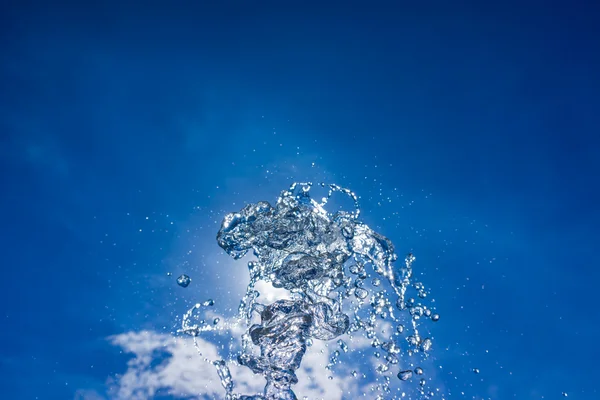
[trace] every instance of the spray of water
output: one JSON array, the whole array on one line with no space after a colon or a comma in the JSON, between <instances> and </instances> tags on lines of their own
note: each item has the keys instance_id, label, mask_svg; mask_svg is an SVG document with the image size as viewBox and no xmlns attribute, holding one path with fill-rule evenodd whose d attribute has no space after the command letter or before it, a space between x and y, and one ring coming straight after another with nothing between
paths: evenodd
<instances>
[{"instance_id":1,"label":"spray of water","mask_svg":"<svg viewBox=\"0 0 600 400\"><path fill-rule=\"evenodd\" d=\"M252 251L256 259L248 263L250 280L245 294L239 305L238 322L248 327L234 361L266 379L263 394L245 395L235 393L233 379L225 360L213 360L228 400L288 400L297 398L292 388L298 381L296 374L308 346L315 340L330 341L337 339L337 344L343 353L350 351L353 338L363 337L370 341L375 355L381 362L374 372L382 376L378 398L390 397L390 374L403 382L424 373L422 368L402 368L401 355L418 353L426 358L432 346L432 340L420 334L419 323L425 320L438 321L440 316L423 303L428 292L421 283L412 281L412 267L415 257L409 253L400 267L395 266L398 257L390 240L372 230L358 219L360 212L356 195L348 189L329 184L328 193L319 203L310 196L311 183L294 183L289 189L282 192L274 206L265 201L248 205L240 211L226 215L217 236L218 245L236 260ZM210 300L197 305L184 315L182 331L193 336L216 329L217 320L209 321L197 317L197 311L214 303ZM291 298L262 305L256 285L260 280L291 292ZM334 193L342 193L354 200L354 211L326 212L325 206ZM325 369L332 370L339 361L340 351L336 349ZM409 287L416 291L418 299L406 297ZM384 324L395 326L393 333L380 328ZM421 378L420 385L424 388L425 380Z\"/></svg>"}]
</instances>

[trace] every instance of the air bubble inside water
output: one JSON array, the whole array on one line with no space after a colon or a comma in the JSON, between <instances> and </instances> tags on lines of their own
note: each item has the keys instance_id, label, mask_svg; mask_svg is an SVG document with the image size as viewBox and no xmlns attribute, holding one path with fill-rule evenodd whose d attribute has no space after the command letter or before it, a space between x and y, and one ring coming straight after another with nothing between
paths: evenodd
<instances>
[{"instance_id":1,"label":"air bubble inside water","mask_svg":"<svg viewBox=\"0 0 600 400\"><path fill-rule=\"evenodd\" d=\"M416 258L413 254L408 254L401 265L394 265L398 257L390 240L376 232L358 219L360 213L357 197L352 191L330 184L328 193L319 203L310 196L311 183L296 183L281 193L274 206L265 201L248 205L239 211L226 215L217 236L218 245L236 260L251 252L257 259L248 262L250 281L238 308L238 322L248 328L242 339L242 347L233 357L236 362L266 379L263 394L245 395L234 393L234 382L225 360L214 361L228 400L258 400L297 399L291 387L299 381L296 372L313 340L329 341L337 338L337 347L333 349L326 367L329 377L352 351L351 342L341 337L362 338L371 342L372 355L378 359L376 365L378 398L390 398L391 378L395 373L400 381L410 380L414 372L403 369L402 353L426 355L432 345L431 338L422 338L417 326L424 315L435 322L440 318L421 302L428 293L423 284L412 282L412 266ZM198 315L215 303L208 299L202 305L198 304L184 315L182 331L195 337L204 332L218 329L219 318L214 318L212 325ZM291 298L278 300L264 305L255 284L261 281L291 292ZM334 193L342 193L354 201L354 210L329 213L325 206ZM192 280L182 274L177 283L185 288ZM414 297L406 298L408 289L414 290ZM422 368L413 369L416 375L424 374ZM360 374L353 370L352 375L356 377Z\"/></svg>"}]
</instances>

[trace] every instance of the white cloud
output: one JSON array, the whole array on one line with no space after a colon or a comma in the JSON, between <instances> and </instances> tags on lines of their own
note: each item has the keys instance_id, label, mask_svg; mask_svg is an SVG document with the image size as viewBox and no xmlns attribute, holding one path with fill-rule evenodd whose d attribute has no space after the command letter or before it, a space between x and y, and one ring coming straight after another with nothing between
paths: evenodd
<instances>
[{"instance_id":1,"label":"white cloud","mask_svg":"<svg viewBox=\"0 0 600 400\"><path fill-rule=\"evenodd\" d=\"M128 363L128 368L124 374L109 381L109 398L114 400L127 399L135 400L150 399L160 391L175 396L200 399L207 398L224 398L225 391L221 385L215 368L209 361L221 359L216 345L197 337L198 349L194 348L192 338L177 338L171 335L147 331L123 333L110 338L111 342L134 356ZM325 342L316 341L305 356L298 372L299 383L293 387L298 398L337 400L356 397L358 386L356 380L349 374L343 377L337 376L330 380L324 368L329 361L330 349ZM230 368L235 384L235 392L243 394L261 393L264 386L264 379L255 375L247 368L231 363ZM95 393L89 392L80 393L77 399L96 400ZM161 353L164 360L160 362Z\"/></svg>"}]
</instances>

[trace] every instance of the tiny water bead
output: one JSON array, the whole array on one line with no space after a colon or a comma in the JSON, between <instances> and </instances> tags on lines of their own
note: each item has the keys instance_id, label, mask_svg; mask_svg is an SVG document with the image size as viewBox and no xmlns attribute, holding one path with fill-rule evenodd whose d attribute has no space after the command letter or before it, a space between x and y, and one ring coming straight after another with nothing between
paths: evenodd
<instances>
[{"instance_id":1,"label":"tiny water bead","mask_svg":"<svg viewBox=\"0 0 600 400\"><path fill-rule=\"evenodd\" d=\"M410 370L403 370L405 371L400 371L397 376L398 376L399 379L403 381L406 381L412 378L413 374L414 373Z\"/></svg>"},{"instance_id":2,"label":"tiny water bead","mask_svg":"<svg viewBox=\"0 0 600 400\"><path fill-rule=\"evenodd\" d=\"M476 374L479 374L480 372L481 371L477 368L473 368L473 372Z\"/></svg>"},{"instance_id":3,"label":"tiny water bead","mask_svg":"<svg viewBox=\"0 0 600 400\"><path fill-rule=\"evenodd\" d=\"M435 322L439 321L440 317L440 315L438 314L434 314L431 316L431 320L434 322Z\"/></svg>"},{"instance_id":4,"label":"tiny water bead","mask_svg":"<svg viewBox=\"0 0 600 400\"><path fill-rule=\"evenodd\" d=\"M206 306L212 306L214 305L214 301L213 299L209 299L207 300L201 305Z\"/></svg>"},{"instance_id":5,"label":"tiny water bead","mask_svg":"<svg viewBox=\"0 0 600 400\"><path fill-rule=\"evenodd\" d=\"M184 274L181 274L177 279L177 284L182 287L184 288L188 287L191 282L191 278L188 276Z\"/></svg>"},{"instance_id":6,"label":"tiny water bead","mask_svg":"<svg viewBox=\"0 0 600 400\"><path fill-rule=\"evenodd\" d=\"M430 351L431 348L433 343L431 339L429 338L425 338L422 342L421 344L422 350L426 352Z\"/></svg>"},{"instance_id":7,"label":"tiny water bead","mask_svg":"<svg viewBox=\"0 0 600 400\"><path fill-rule=\"evenodd\" d=\"M423 369L420 367L416 367L414 371L417 375L422 375L423 373Z\"/></svg>"}]
</instances>

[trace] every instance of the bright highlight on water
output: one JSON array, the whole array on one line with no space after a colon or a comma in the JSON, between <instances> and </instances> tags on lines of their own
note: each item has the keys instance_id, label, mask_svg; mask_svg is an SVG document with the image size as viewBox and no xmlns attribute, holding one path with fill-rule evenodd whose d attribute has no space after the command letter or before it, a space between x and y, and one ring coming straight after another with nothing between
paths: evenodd
<instances>
[{"instance_id":1,"label":"bright highlight on water","mask_svg":"<svg viewBox=\"0 0 600 400\"><path fill-rule=\"evenodd\" d=\"M360 214L357 197L352 191L330 184L328 195L319 202L310 197L311 183L294 183L289 189L282 192L274 206L264 201L248 205L240 211L226 215L217 236L218 245L235 259L241 259L251 250L256 259L247 263L251 279L239 307L238 320L248 328L242 339L242 346L234 360L265 379L265 388L262 394L241 394L235 392L235 384L225 360L213 360L228 400L280 400L297 399L292 386L298 382L296 374L309 345L315 340L327 341L336 348L324 370L330 376L343 354L353 352L353 341L369 340L377 366L373 371L353 371L353 376L369 373L376 374L378 399L400 397L399 387L418 375L422 397L427 398L425 371L415 363L426 359L433 345L432 339L422 336L418 328L421 321L439 321L439 315L423 301L429 293L421 282L413 282L412 267L416 257L409 253L401 265L394 265L398 258L391 241L358 220ZM220 320L200 319L198 311L215 303L210 300L202 304L198 304L184 315L182 331L195 337L203 332L215 329ZM260 280L291 292L291 299L282 299L269 304L263 304L255 287ZM325 206L334 193L342 193L354 201L354 211L327 212ZM373 362L367 362L364 368L372 368ZM410 297L411 291L415 291L416 297Z\"/></svg>"}]
</instances>

